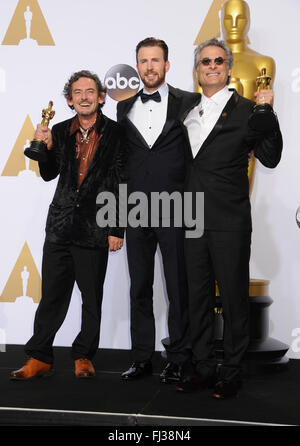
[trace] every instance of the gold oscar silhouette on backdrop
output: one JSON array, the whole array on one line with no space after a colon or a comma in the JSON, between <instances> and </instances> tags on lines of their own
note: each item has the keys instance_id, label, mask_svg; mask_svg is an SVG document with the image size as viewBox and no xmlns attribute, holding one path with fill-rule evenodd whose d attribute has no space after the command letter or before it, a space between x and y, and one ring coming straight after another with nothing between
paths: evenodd
<instances>
[{"instance_id":1,"label":"gold oscar silhouette on backdrop","mask_svg":"<svg viewBox=\"0 0 300 446\"><path fill-rule=\"evenodd\" d=\"M54 46L55 44L42 11L37 0L18 0L16 8L1 45L19 45L24 49L40 46Z\"/></svg>"},{"instance_id":2,"label":"gold oscar silhouette on backdrop","mask_svg":"<svg viewBox=\"0 0 300 446\"><path fill-rule=\"evenodd\" d=\"M221 10L221 23L223 36L228 46L232 49L234 60L231 83L230 86L234 88L243 96L251 100L255 100L254 94L257 90L256 80L261 74L261 72L264 68L270 79L269 87L272 87L275 75L275 63L273 58L261 54L249 48L248 43L248 33L250 26L250 12L248 4L243 0L229 0L223 6ZM255 166L255 158L250 159L249 168L249 172L250 194L253 186Z\"/></svg>"}]
</instances>

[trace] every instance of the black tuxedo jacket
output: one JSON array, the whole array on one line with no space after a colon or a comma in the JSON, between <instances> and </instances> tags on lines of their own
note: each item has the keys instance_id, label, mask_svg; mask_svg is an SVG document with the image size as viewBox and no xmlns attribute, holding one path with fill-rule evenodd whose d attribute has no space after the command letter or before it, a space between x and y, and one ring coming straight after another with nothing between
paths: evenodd
<instances>
[{"instance_id":1,"label":"black tuxedo jacket","mask_svg":"<svg viewBox=\"0 0 300 446\"><path fill-rule=\"evenodd\" d=\"M150 149L143 137L127 116L127 115L138 96L138 94L126 100L119 102L117 108L117 120L125 129L128 147L128 160L127 165L128 185L129 193L135 191L141 191L145 193L166 191L170 193L183 190L186 171L186 162L189 155L189 146L184 127L181 119L185 112L199 99L200 94L187 92L169 86L169 91L167 115L166 121L162 131L152 148Z\"/></svg>"},{"instance_id":2,"label":"black tuxedo jacket","mask_svg":"<svg viewBox=\"0 0 300 446\"><path fill-rule=\"evenodd\" d=\"M102 135L91 164L79 189L78 186L78 175L76 155L76 134L70 135L70 130L73 118L54 125L52 129L53 145L52 149L47 152L47 161L39 163L41 177L46 181L50 181L59 175L58 181L53 200L50 205L46 225L47 240L56 243L72 243L86 247L106 247L108 243L108 235L123 237L124 229L120 228L101 228L97 225L96 218L97 209L96 198L101 191L109 191L118 197L118 186L122 181L122 175L124 167L126 154L124 133L122 128L117 123L103 115L99 121L98 131Z\"/></svg>"},{"instance_id":3,"label":"black tuxedo jacket","mask_svg":"<svg viewBox=\"0 0 300 446\"><path fill-rule=\"evenodd\" d=\"M189 156L188 171L185 190L195 192L204 192L204 229L221 231L252 230L249 194L248 165L248 154L252 149L255 155L265 167L274 168L280 161L282 149L282 138L279 126L271 133L262 134L251 130L248 125L248 119L253 110L255 103L241 96L235 91L223 110L215 126L205 141L194 159L190 149Z\"/></svg>"}]
</instances>

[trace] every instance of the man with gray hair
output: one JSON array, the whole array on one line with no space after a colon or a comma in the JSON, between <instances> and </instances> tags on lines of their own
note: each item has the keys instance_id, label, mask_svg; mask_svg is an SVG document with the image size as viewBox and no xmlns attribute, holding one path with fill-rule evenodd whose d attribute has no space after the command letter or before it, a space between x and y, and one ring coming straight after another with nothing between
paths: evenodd
<instances>
[{"instance_id":1,"label":"man with gray hair","mask_svg":"<svg viewBox=\"0 0 300 446\"><path fill-rule=\"evenodd\" d=\"M252 224L249 195L248 164L248 154L252 151L265 167L273 168L280 162L282 147L282 139L278 121L274 130L259 132L250 128L248 122L253 110L255 103L239 95L235 90L228 88L232 72L233 60L231 49L227 48L224 42L212 39L198 46L195 51L195 69L198 81L203 93L200 100L187 114L184 121L189 137L191 149L190 163L186 181L185 190L193 193L204 192L204 232L202 237L195 239L185 238L185 249L189 294L190 329L193 354L193 373L176 386L178 391L191 391L205 387L215 387L213 395L216 399L236 396L241 384L241 364L249 342L249 317L248 310L249 288L249 266ZM216 290L216 281L219 288L224 320L224 358L218 373L214 344L214 313ZM263 102L273 106L273 90L261 90L256 96L257 103Z\"/></svg>"}]
</instances>

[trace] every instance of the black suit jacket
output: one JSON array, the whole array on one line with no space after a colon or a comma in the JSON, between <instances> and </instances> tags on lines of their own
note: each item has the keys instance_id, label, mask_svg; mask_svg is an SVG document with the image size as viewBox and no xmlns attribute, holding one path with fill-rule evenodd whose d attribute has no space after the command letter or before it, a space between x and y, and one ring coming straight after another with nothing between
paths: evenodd
<instances>
[{"instance_id":1,"label":"black suit jacket","mask_svg":"<svg viewBox=\"0 0 300 446\"><path fill-rule=\"evenodd\" d=\"M282 138L279 126L272 132L263 134L251 130L248 125L248 119L253 110L255 103L241 96L235 91L226 105L215 126L205 141L194 159L190 150L188 173L185 187L185 191L204 192L204 229L220 231L252 230L249 194L248 163L248 154L252 149L255 155L265 167L274 168L280 161L282 149Z\"/></svg>"},{"instance_id":2,"label":"black suit jacket","mask_svg":"<svg viewBox=\"0 0 300 446\"><path fill-rule=\"evenodd\" d=\"M124 229L120 228L101 228L97 225L96 218L97 209L96 198L101 191L109 191L118 197L118 186L122 181L122 176L126 154L123 129L116 123L102 114L97 130L103 135L96 150L94 157L80 188L78 186L76 151L76 134L70 135L70 128L74 118L64 121L53 126L52 130L53 146L51 150L47 152L47 161L39 164L41 177L47 182L59 175L58 182L52 203L50 205L46 225L47 240L56 243L72 243L86 247L106 247L108 243L108 235L123 237Z\"/></svg>"},{"instance_id":3,"label":"black suit jacket","mask_svg":"<svg viewBox=\"0 0 300 446\"><path fill-rule=\"evenodd\" d=\"M186 133L181 119L184 114L200 96L199 94L187 92L174 88L169 85L169 91L167 115L166 122L160 135L151 149L149 147L143 137L127 116L127 115L138 96L138 94L126 100L119 102L117 108L117 120L125 129L128 147L128 160L127 165L128 185L129 193L135 191L141 191L145 193L166 191L170 193L174 191L182 191L185 179L187 158L189 155L189 145L186 137Z\"/></svg>"}]
</instances>

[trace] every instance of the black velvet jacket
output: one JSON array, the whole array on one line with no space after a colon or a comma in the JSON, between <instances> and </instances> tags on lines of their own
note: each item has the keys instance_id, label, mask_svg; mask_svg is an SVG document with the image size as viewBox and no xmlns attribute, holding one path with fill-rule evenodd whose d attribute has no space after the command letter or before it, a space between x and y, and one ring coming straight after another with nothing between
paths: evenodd
<instances>
[{"instance_id":1,"label":"black velvet jacket","mask_svg":"<svg viewBox=\"0 0 300 446\"><path fill-rule=\"evenodd\" d=\"M70 127L75 117L52 126L53 147L48 152L48 161L39 164L41 177L46 181L50 181L59 175L58 182L52 203L50 205L46 225L46 237L48 241L56 243L70 243L91 248L104 247L108 246L108 235L123 237L124 229L119 227L111 228L107 227L101 228L97 225L96 216L99 207L96 203L96 198L99 193L105 191L112 192L118 198L119 184L123 182L123 169L125 161L126 152L122 128L117 123L102 114L98 124L97 131L103 134L95 153L94 157L80 188L78 188L77 175L76 144L76 134L70 135Z\"/></svg>"}]
</instances>

